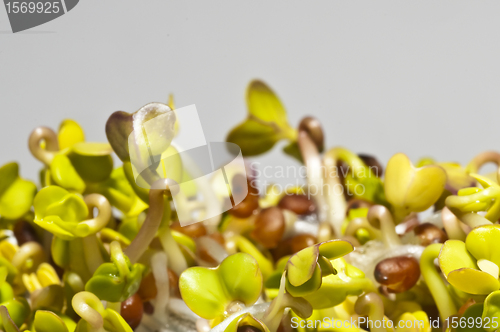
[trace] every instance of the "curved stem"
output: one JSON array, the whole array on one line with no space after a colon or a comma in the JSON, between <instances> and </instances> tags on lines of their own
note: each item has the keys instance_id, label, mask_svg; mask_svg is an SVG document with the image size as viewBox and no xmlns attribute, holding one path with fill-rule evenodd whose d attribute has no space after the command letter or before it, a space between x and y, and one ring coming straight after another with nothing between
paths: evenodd
<instances>
[{"instance_id":1,"label":"curved stem","mask_svg":"<svg viewBox=\"0 0 500 332\"><path fill-rule=\"evenodd\" d=\"M442 320L444 321L449 317L457 313L457 309L447 288L441 276L438 272L434 263L434 262L439 256L442 244L436 243L437 244L432 244L426 247L423 252L420 261L420 267L422 275L433 297L439 311Z\"/></svg>"},{"instance_id":2,"label":"curved stem","mask_svg":"<svg viewBox=\"0 0 500 332\"><path fill-rule=\"evenodd\" d=\"M360 229L364 229L368 231L369 234L371 239L377 239L382 237L382 235L380 231L372 226L368 221L367 218L356 218L352 220L351 220L348 225L345 231L345 235L348 236L355 236L357 231Z\"/></svg>"},{"instance_id":3,"label":"curved stem","mask_svg":"<svg viewBox=\"0 0 500 332\"><path fill-rule=\"evenodd\" d=\"M359 297L355 304L355 310L358 315L368 316L370 322L369 327L371 332L386 332L383 322L384 318L384 306L381 298L376 293L373 292L366 294Z\"/></svg>"},{"instance_id":4,"label":"curved stem","mask_svg":"<svg viewBox=\"0 0 500 332\"><path fill-rule=\"evenodd\" d=\"M312 139L320 153L324 148L324 135L323 130L319 121L312 117L309 116L302 119L300 123L298 128L299 132L306 132L308 136Z\"/></svg>"},{"instance_id":5,"label":"curved stem","mask_svg":"<svg viewBox=\"0 0 500 332\"><path fill-rule=\"evenodd\" d=\"M21 246L16 252L13 257L11 262L14 267L21 271L25 271L25 266L27 261L31 259L33 261L32 268L35 268L44 261L45 255L42 246L36 242L27 242Z\"/></svg>"},{"instance_id":6,"label":"curved stem","mask_svg":"<svg viewBox=\"0 0 500 332\"><path fill-rule=\"evenodd\" d=\"M381 231L382 240L387 248L389 248L400 245L402 244L400 239L395 230L395 225L391 214L387 208L381 205L373 205L369 210L367 218L371 225L377 228Z\"/></svg>"},{"instance_id":7,"label":"curved stem","mask_svg":"<svg viewBox=\"0 0 500 332\"><path fill-rule=\"evenodd\" d=\"M103 229L109 222L112 215L111 206L106 198L99 194L91 194L84 197L84 199L89 211L89 216L93 219L86 220L80 223L77 227L82 228L86 234L89 229L94 233L89 235L82 237L85 261L91 275L95 272L100 265L105 262L101 249L101 245L95 233ZM93 218L93 211L95 207L99 211L97 216ZM72 241L79 241L76 239Z\"/></svg>"},{"instance_id":8,"label":"curved stem","mask_svg":"<svg viewBox=\"0 0 500 332\"><path fill-rule=\"evenodd\" d=\"M96 232L97 232L104 228L109 222L112 216L112 210L111 206L108 201L105 197L99 194L92 194L85 196L84 200L87 205L90 215L93 216L93 209L96 208L98 209L98 215L93 218L79 223L79 225L85 225Z\"/></svg>"},{"instance_id":9,"label":"curved stem","mask_svg":"<svg viewBox=\"0 0 500 332\"><path fill-rule=\"evenodd\" d=\"M486 151L475 156L466 167L466 171L469 173L478 173L479 169L484 165L490 162L495 163L499 168L500 166L500 153L499 153L495 151Z\"/></svg>"},{"instance_id":10,"label":"curved stem","mask_svg":"<svg viewBox=\"0 0 500 332\"><path fill-rule=\"evenodd\" d=\"M150 189L149 194L149 207L146 219L143 224L137 235L128 247L126 248L125 253L129 258L132 264L136 263L146 250L158 231L164 212L164 194L169 190L168 188L167 179L160 179L163 183L165 189ZM155 188L156 186L161 184L155 183Z\"/></svg>"},{"instance_id":11,"label":"curved stem","mask_svg":"<svg viewBox=\"0 0 500 332\"><path fill-rule=\"evenodd\" d=\"M110 252L111 260L115 265L118 269L119 274L122 278L127 276L130 272L130 271L127 265L126 259L121 247L120 243L117 241L113 241L110 245Z\"/></svg>"},{"instance_id":12,"label":"curved stem","mask_svg":"<svg viewBox=\"0 0 500 332\"><path fill-rule=\"evenodd\" d=\"M317 147L311 137L304 131L300 131L298 135L298 145L306 168L308 187L308 196L312 196L319 210L319 214L318 216L321 223L329 219L327 213L329 209L323 193L324 187L321 158Z\"/></svg>"},{"instance_id":13,"label":"curved stem","mask_svg":"<svg viewBox=\"0 0 500 332\"><path fill-rule=\"evenodd\" d=\"M101 313L105 310L102 304L98 298L94 294L89 292L84 291L76 294L75 295L72 300L72 305L76 313L89 324L92 332L105 332L104 325L104 320Z\"/></svg>"},{"instance_id":14,"label":"curved stem","mask_svg":"<svg viewBox=\"0 0 500 332\"><path fill-rule=\"evenodd\" d=\"M327 217L332 225L337 237L341 237L342 233L342 224L345 218L347 210L347 203L344 194L344 189L337 171L337 149L334 148L328 151L324 156L325 176L327 204Z\"/></svg>"},{"instance_id":15,"label":"curved stem","mask_svg":"<svg viewBox=\"0 0 500 332\"><path fill-rule=\"evenodd\" d=\"M461 225L462 223L447 207L443 207L441 214L442 221L446 232L449 239L454 239L462 241L465 241L467 234Z\"/></svg>"},{"instance_id":16,"label":"curved stem","mask_svg":"<svg viewBox=\"0 0 500 332\"><path fill-rule=\"evenodd\" d=\"M30 135L28 143L30 151L34 157L43 163L47 166L49 166L56 153L54 152L59 151L59 147L57 135L53 130L47 127L39 127L34 129ZM45 150L40 146L41 140L45 141L46 145Z\"/></svg>"},{"instance_id":17,"label":"curved stem","mask_svg":"<svg viewBox=\"0 0 500 332\"><path fill-rule=\"evenodd\" d=\"M375 176L372 171L363 161L359 156L352 152L347 149L341 147L337 147L330 150L334 152L337 157L337 160L345 162L350 168L346 174L351 173L353 178L357 178L358 174L362 174L366 176L366 177L370 177Z\"/></svg>"}]
</instances>

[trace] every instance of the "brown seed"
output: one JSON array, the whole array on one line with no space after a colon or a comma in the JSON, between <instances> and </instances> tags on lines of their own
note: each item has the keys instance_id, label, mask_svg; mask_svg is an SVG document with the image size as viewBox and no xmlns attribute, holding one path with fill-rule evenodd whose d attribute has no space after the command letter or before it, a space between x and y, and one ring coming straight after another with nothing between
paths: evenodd
<instances>
[{"instance_id":1,"label":"brown seed","mask_svg":"<svg viewBox=\"0 0 500 332\"><path fill-rule=\"evenodd\" d=\"M290 245L292 253L295 253L301 250L311 246L317 243L317 239L313 235L307 234L300 234L290 239Z\"/></svg>"},{"instance_id":2,"label":"brown seed","mask_svg":"<svg viewBox=\"0 0 500 332\"><path fill-rule=\"evenodd\" d=\"M145 314L150 315L154 314L154 306L149 301L147 302L143 302L143 310Z\"/></svg>"},{"instance_id":3,"label":"brown seed","mask_svg":"<svg viewBox=\"0 0 500 332\"><path fill-rule=\"evenodd\" d=\"M186 235L192 238L197 238L206 235L207 233L205 226L201 223L196 223L185 226L181 226L179 222L175 222L171 224L171 229Z\"/></svg>"},{"instance_id":4,"label":"brown seed","mask_svg":"<svg viewBox=\"0 0 500 332\"><path fill-rule=\"evenodd\" d=\"M141 298L143 302L147 302L157 297L157 291L156 282L153 273L148 273L142 280L139 288L137 293ZM174 273L171 269L167 269L168 276L169 278L169 282L170 296L180 298L179 283L179 279L175 272Z\"/></svg>"},{"instance_id":5,"label":"brown seed","mask_svg":"<svg viewBox=\"0 0 500 332\"><path fill-rule=\"evenodd\" d=\"M373 156L365 154L358 154L358 156L373 172L377 177L382 177L383 173L383 168L381 163Z\"/></svg>"},{"instance_id":6,"label":"brown seed","mask_svg":"<svg viewBox=\"0 0 500 332\"><path fill-rule=\"evenodd\" d=\"M33 241L38 242L38 237L34 228L30 223L26 221L21 219L21 220L17 221L14 227L13 231L16 238L18 242L19 247L20 246L27 242Z\"/></svg>"},{"instance_id":7,"label":"brown seed","mask_svg":"<svg viewBox=\"0 0 500 332\"><path fill-rule=\"evenodd\" d=\"M405 292L414 286L420 278L420 270L419 263L415 258L407 256L399 256L385 259L378 263L375 268L374 275L375 279L381 284L387 287L388 292L397 293Z\"/></svg>"},{"instance_id":8,"label":"brown seed","mask_svg":"<svg viewBox=\"0 0 500 332\"><path fill-rule=\"evenodd\" d=\"M238 327L237 332L261 332L261 330L255 327L249 325L246 325Z\"/></svg>"},{"instance_id":9,"label":"brown seed","mask_svg":"<svg viewBox=\"0 0 500 332\"><path fill-rule=\"evenodd\" d=\"M279 243L276 247L276 248L270 250L271 253L275 262L276 262L281 258L285 256L290 255L292 254L290 241L288 241L290 239L279 242Z\"/></svg>"},{"instance_id":10,"label":"brown seed","mask_svg":"<svg viewBox=\"0 0 500 332\"><path fill-rule=\"evenodd\" d=\"M148 273L147 275L143 277L139 288L137 292L137 293L141 298L144 302L154 299L157 295L157 289L155 279L152 273Z\"/></svg>"},{"instance_id":11,"label":"brown seed","mask_svg":"<svg viewBox=\"0 0 500 332\"><path fill-rule=\"evenodd\" d=\"M434 243L444 243L448 238L445 232L438 227L430 223L423 223L414 228L415 233L418 237L421 245L423 246L427 246Z\"/></svg>"},{"instance_id":12,"label":"brown seed","mask_svg":"<svg viewBox=\"0 0 500 332\"><path fill-rule=\"evenodd\" d=\"M242 197L242 192L245 188L245 184L247 186L248 190L247 196L240 203L236 205L230 210L228 212L232 215L238 218L246 218L250 217L259 206L259 191L244 175L238 174L233 177L232 182L233 197Z\"/></svg>"},{"instance_id":13,"label":"brown seed","mask_svg":"<svg viewBox=\"0 0 500 332\"><path fill-rule=\"evenodd\" d=\"M120 314L130 326L133 329L137 328L141 321L143 314L143 304L140 297L137 293L132 296L126 300L121 303L121 310Z\"/></svg>"},{"instance_id":14,"label":"brown seed","mask_svg":"<svg viewBox=\"0 0 500 332\"><path fill-rule=\"evenodd\" d=\"M307 195L292 194L290 195L286 195L279 201L278 205L280 208L289 210L293 212L298 215L307 215L316 211L316 207L313 201L307 197Z\"/></svg>"},{"instance_id":15,"label":"brown seed","mask_svg":"<svg viewBox=\"0 0 500 332\"><path fill-rule=\"evenodd\" d=\"M285 219L283 213L280 208L276 207L272 207L265 209L261 210L256 218L255 223L255 228L251 234L252 238L256 240L266 248L270 249L276 247L280 241L284 233L285 229Z\"/></svg>"},{"instance_id":16,"label":"brown seed","mask_svg":"<svg viewBox=\"0 0 500 332\"><path fill-rule=\"evenodd\" d=\"M323 130L319 121L313 117L307 116L302 119L299 125L299 131L305 131L313 141L318 149L319 152L322 152L324 148L324 135Z\"/></svg>"}]
</instances>

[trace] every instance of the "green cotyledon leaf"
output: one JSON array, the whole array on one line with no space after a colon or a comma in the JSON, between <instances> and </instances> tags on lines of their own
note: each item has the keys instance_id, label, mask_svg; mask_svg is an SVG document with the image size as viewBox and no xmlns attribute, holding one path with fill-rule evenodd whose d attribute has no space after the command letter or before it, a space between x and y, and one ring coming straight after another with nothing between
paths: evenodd
<instances>
[{"instance_id":1,"label":"green cotyledon leaf","mask_svg":"<svg viewBox=\"0 0 500 332\"><path fill-rule=\"evenodd\" d=\"M467 324L467 326L462 327L458 326L456 330L458 332L482 332L486 331L482 328L483 324L483 318L482 320L483 307L484 309L483 303L478 303L472 305L466 309L462 316L465 321L469 320L470 323L470 318L472 318L474 322L473 324ZM487 324L490 325L492 324Z\"/></svg>"},{"instance_id":2,"label":"green cotyledon leaf","mask_svg":"<svg viewBox=\"0 0 500 332\"><path fill-rule=\"evenodd\" d=\"M0 216L7 219L16 219L20 218L30 210L37 189L35 184L30 181L23 179L19 176L19 167L17 163L12 162L5 165L0 168Z\"/></svg>"},{"instance_id":3,"label":"green cotyledon leaf","mask_svg":"<svg viewBox=\"0 0 500 332\"><path fill-rule=\"evenodd\" d=\"M1 328L7 332L18 332L20 331L16 324L12 319L9 314L8 310L4 305L0 306L0 324Z\"/></svg>"},{"instance_id":4,"label":"green cotyledon leaf","mask_svg":"<svg viewBox=\"0 0 500 332\"><path fill-rule=\"evenodd\" d=\"M399 152L391 158L388 163L385 176L384 188L387 201L393 206L396 222L400 222L411 212L420 212L424 211L434 204L439 198L444 189L447 179L446 173L440 166L434 165L429 165L419 168L415 168L407 156Z\"/></svg>"},{"instance_id":5,"label":"green cotyledon leaf","mask_svg":"<svg viewBox=\"0 0 500 332\"><path fill-rule=\"evenodd\" d=\"M312 305L313 309L321 309L330 308L341 303L350 295L359 295L363 292L373 287L372 282L366 277L362 271L349 264L342 257L331 261L333 266L337 272L337 274L331 274L322 278L322 282L320 288L316 291L309 294L303 297Z\"/></svg>"},{"instance_id":6,"label":"green cotyledon leaf","mask_svg":"<svg viewBox=\"0 0 500 332\"><path fill-rule=\"evenodd\" d=\"M71 193L60 187L54 186L50 186L42 189L36 196L34 201L35 215L34 223L64 240L71 240L77 237L84 237L97 232L104 227L107 221L106 217L87 220L88 212L87 206L81 195ZM101 201L105 210L109 209L109 203L102 197ZM100 220L97 222L91 222L94 220Z\"/></svg>"},{"instance_id":7,"label":"green cotyledon leaf","mask_svg":"<svg viewBox=\"0 0 500 332\"><path fill-rule=\"evenodd\" d=\"M59 127L58 134L58 141L60 150L64 150L71 147L76 144L85 141L85 135L83 130L79 124L75 120L67 119L62 121Z\"/></svg>"},{"instance_id":8,"label":"green cotyledon leaf","mask_svg":"<svg viewBox=\"0 0 500 332\"><path fill-rule=\"evenodd\" d=\"M220 265L216 268L193 267L186 270L181 274L179 281L179 286L182 298L191 310L200 316L207 319L213 319L224 315L228 307L232 302L239 301L248 306L256 302L259 297L262 290L263 278L256 260L248 254L244 253L238 253L230 256L223 260Z\"/></svg>"},{"instance_id":9,"label":"green cotyledon leaf","mask_svg":"<svg viewBox=\"0 0 500 332\"><path fill-rule=\"evenodd\" d=\"M113 160L111 156L112 150L111 146L107 143L100 143L80 142L71 147L68 157L79 176L86 182L96 183L105 181L109 178L113 169Z\"/></svg>"},{"instance_id":10,"label":"green cotyledon leaf","mask_svg":"<svg viewBox=\"0 0 500 332\"><path fill-rule=\"evenodd\" d=\"M42 220L49 216L57 216L64 221L80 221L85 219L88 215L88 208L80 195L70 193L66 190L57 186L48 186L39 191L34 200L35 220Z\"/></svg>"},{"instance_id":11,"label":"green cotyledon leaf","mask_svg":"<svg viewBox=\"0 0 500 332\"><path fill-rule=\"evenodd\" d=\"M104 320L104 328L109 331L124 332L133 332L132 328L130 326L120 314L113 310L108 308L105 311L106 316Z\"/></svg>"},{"instance_id":12,"label":"green cotyledon leaf","mask_svg":"<svg viewBox=\"0 0 500 332\"><path fill-rule=\"evenodd\" d=\"M111 243L111 263L104 263L99 266L85 286L85 290L93 293L102 300L110 302L120 302L124 301L135 293L139 288L145 268L142 264L137 263L132 265L129 259L123 252L119 243L115 241Z\"/></svg>"},{"instance_id":13,"label":"green cotyledon leaf","mask_svg":"<svg viewBox=\"0 0 500 332\"><path fill-rule=\"evenodd\" d=\"M281 102L274 92L263 82L258 80L253 80L248 86L246 95L248 108L248 115L246 120L231 130L225 141L231 142L236 144L241 148L243 155L248 156L258 155L268 151L281 139L287 139L291 141L295 141L298 133L289 125L286 112Z\"/></svg>"},{"instance_id":14,"label":"green cotyledon leaf","mask_svg":"<svg viewBox=\"0 0 500 332\"><path fill-rule=\"evenodd\" d=\"M75 323L69 318L70 324L69 328L67 325L68 320L64 320L55 313L50 311L42 310L37 310L35 314L33 328L34 326L34 332L73 332L76 327L76 323Z\"/></svg>"},{"instance_id":15,"label":"green cotyledon leaf","mask_svg":"<svg viewBox=\"0 0 500 332\"><path fill-rule=\"evenodd\" d=\"M353 246L349 242L341 240L333 240L331 241L323 242L304 249L291 256L286 266L287 276L287 290L294 296L301 296L305 295L304 292L310 292L315 290L320 287L322 272L319 263L320 255L328 260L332 260L343 256L349 253L353 250ZM305 289L303 289L299 292L301 295L297 293L298 289L293 289L296 287L302 286L305 285Z\"/></svg>"},{"instance_id":16,"label":"green cotyledon leaf","mask_svg":"<svg viewBox=\"0 0 500 332\"><path fill-rule=\"evenodd\" d=\"M499 257L495 250L498 245L500 234L499 225L485 225L473 229L468 235L465 242L457 240L450 240L446 241L441 250L439 257L439 265L449 283L461 291L471 294L479 294L486 295L500 288L499 275Z\"/></svg>"},{"instance_id":17,"label":"green cotyledon leaf","mask_svg":"<svg viewBox=\"0 0 500 332\"><path fill-rule=\"evenodd\" d=\"M1 305L6 308L10 317L15 325L21 326L30 314L30 307L27 301L23 298L19 297L20 298L15 298L8 301L2 303ZM5 321L3 319L0 325L0 329L7 327L4 325ZM3 316L2 314L2 318L4 318Z\"/></svg>"},{"instance_id":18,"label":"green cotyledon leaf","mask_svg":"<svg viewBox=\"0 0 500 332\"><path fill-rule=\"evenodd\" d=\"M500 328L500 291L497 290L488 295L485 300L483 309L482 318L483 322L490 322L490 324L484 324L483 329L489 332L496 331Z\"/></svg>"},{"instance_id":19,"label":"green cotyledon leaf","mask_svg":"<svg viewBox=\"0 0 500 332\"><path fill-rule=\"evenodd\" d=\"M248 119L230 131L225 141L237 144L241 149L244 156L254 156L262 154L268 151L280 140L284 138L281 133L271 126L266 125L254 120Z\"/></svg>"},{"instance_id":20,"label":"green cotyledon leaf","mask_svg":"<svg viewBox=\"0 0 500 332\"><path fill-rule=\"evenodd\" d=\"M64 188L78 193L82 193L85 189L85 183L76 170L67 155L62 153L60 153L55 155L49 167L50 173L53 180L56 184Z\"/></svg>"},{"instance_id":21,"label":"green cotyledon leaf","mask_svg":"<svg viewBox=\"0 0 500 332\"><path fill-rule=\"evenodd\" d=\"M492 262L498 266L500 266L500 225L485 225L483 226L474 228L468 235L465 242L467 249L475 258L477 260L485 259Z\"/></svg>"}]
</instances>

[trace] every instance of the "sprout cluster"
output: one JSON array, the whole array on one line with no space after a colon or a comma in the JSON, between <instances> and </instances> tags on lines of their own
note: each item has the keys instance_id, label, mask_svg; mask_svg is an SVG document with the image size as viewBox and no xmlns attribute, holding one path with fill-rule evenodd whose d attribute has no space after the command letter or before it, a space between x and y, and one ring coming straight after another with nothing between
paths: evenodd
<instances>
[{"instance_id":1,"label":"sprout cluster","mask_svg":"<svg viewBox=\"0 0 500 332\"><path fill-rule=\"evenodd\" d=\"M239 145L245 158L269 152L278 141L285 140L284 152L302 163L307 171L307 185L279 192L271 185L263 195L253 184L254 175L229 177L233 190L249 189L246 198L226 213L203 222L181 226L172 196L170 179L158 179L149 190L137 184L130 155L135 147L150 149L150 143L128 137L146 122L174 108L172 98L167 104L151 103L134 113L118 112L111 114L105 127L108 143L87 143L83 129L74 120L64 120L56 131L46 127L35 128L27 140L32 155L42 163L38 185L21 177L15 161L0 166L0 331L100 332L163 331L223 332L428 331L440 329L448 331L496 331L500 326L482 323L500 321L500 169L493 174L479 175L480 168L491 161L500 167L500 153L482 152L466 165L423 158L414 165L404 153L394 154L384 169L374 156L355 153L343 147L325 148L321 122L308 115L295 127L288 122L286 110L274 92L262 81L252 81L247 90L248 117L228 133L227 141ZM171 157L177 149L169 144L182 127L172 116L155 138ZM199 199L198 188L185 186L182 194L193 213L203 213L213 204ZM177 158L169 158L169 163L154 165L176 175L176 180L191 178L190 167ZM378 322L393 322L392 327L345 323L358 321L362 316ZM418 321L424 323L410 328L398 326L398 322ZM467 319L467 327L453 325L454 319ZM113 153L123 162L115 166ZM321 321L332 328L309 323Z\"/></svg>"}]
</instances>

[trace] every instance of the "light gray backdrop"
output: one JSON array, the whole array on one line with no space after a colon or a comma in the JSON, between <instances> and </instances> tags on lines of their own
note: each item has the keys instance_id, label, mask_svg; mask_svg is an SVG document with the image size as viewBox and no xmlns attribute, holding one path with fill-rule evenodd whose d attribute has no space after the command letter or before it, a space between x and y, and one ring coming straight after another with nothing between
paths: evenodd
<instances>
[{"instance_id":1,"label":"light gray backdrop","mask_svg":"<svg viewBox=\"0 0 500 332\"><path fill-rule=\"evenodd\" d=\"M90 141L105 140L104 125L107 118L115 110L134 111L150 101L166 101L168 94L174 93L178 107L196 103L208 140L223 140L228 130L245 117L244 89L251 79L260 78L269 83L279 95L289 111L291 122L296 125L303 115L312 114L324 123L328 146L343 145L357 152L374 153L385 163L395 152L404 151L414 160L427 155L443 160L466 162L478 152L488 149L499 149L500 67L500 2L488 1L303 1L166 1L82 0L72 11L58 19L23 33L11 34L4 6L0 10L0 165L13 159L20 162L23 176L34 179L41 164L32 157L27 148L27 138L34 126L45 125L56 128L63 118L73 118L82 124ZM263 163L275 165L295 163L277 149L259 160Z\"/></svg>"}]
</instances>

